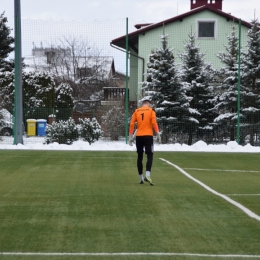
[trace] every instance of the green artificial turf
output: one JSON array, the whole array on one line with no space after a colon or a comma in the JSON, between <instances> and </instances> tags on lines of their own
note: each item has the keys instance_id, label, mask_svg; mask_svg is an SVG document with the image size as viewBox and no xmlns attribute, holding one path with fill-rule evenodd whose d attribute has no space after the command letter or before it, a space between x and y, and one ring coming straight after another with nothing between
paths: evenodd
<instances>
[{"instance_id":1,"label":"green artificial turf","mask_svg":"<svg viewBox=\"0 0 260 260\"><path fill-rule=\"evenodd\" d=\"M146 253L157 252L166 253L260 255L260 222L251 218L235 206L206 190L160 159L164 158L179 166L194 177L218 192L225 194L259 194L260 181L259 162L260 154L194 153L155 152L152 176L156 186L146 184L140 186L136 168L136 152L95 152L73 151L22 151L0 150L0 260L1 259L122 259L173 259L169 256L139 256L135 255L107 256L9 256L1 255L4 252L36 252L49 253L54 252L69 253L133 253L142 252ZM231 195L229 196L260 216L260 196L240 196ZM174 256L174 259L190 259L188 255ZM194 255L192 259L202 259ZM234 170L243 170L243 174ZM197 169L209 169L208 171Z\"/></svg>"}]
</instances>

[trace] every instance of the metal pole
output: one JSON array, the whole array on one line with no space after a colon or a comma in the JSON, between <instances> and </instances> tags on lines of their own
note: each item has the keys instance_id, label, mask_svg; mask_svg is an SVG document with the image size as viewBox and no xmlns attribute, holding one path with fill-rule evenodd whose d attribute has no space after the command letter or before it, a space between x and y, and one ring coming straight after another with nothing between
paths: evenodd
<instances>
[{"instance_id":1,"label":"metal pole","mask_svg":"<svg viewBox=\"0 0 260 260\"><path fill-rule=\"evenodd\" d=\"M128 90L128 51L129 53L128 46L128 18L126 18L126 79L125 96L125 133L126 145L128 142L128 107L129 103Z\"/></svg>"},{"instance_id":2,"label":"metal pole","mask_svg":"<svg viewBox=\"0 0 260 260\"><path fill-rule=\"evenodd\" d=\"M22 64L21 43L21 15L20 0L14 0L15 25L15 105L14 109L15 113L14 130L14 144L23 144L23 101L22 96L23 98L22 87Z\"/></svg>"},{"instance_id":3,"label":"metal pole","mask_svg":"<svg viewBox=\"0 0 260 260\"><path fill-rule=\"evenodd\" d=\"M240 96L241 78L241 19L239 19L239 39L238 56L238 84L237 91L238 89L237 104L237 140L236 140L239 145L240 143Z\"/></svg>"}]
</instances>

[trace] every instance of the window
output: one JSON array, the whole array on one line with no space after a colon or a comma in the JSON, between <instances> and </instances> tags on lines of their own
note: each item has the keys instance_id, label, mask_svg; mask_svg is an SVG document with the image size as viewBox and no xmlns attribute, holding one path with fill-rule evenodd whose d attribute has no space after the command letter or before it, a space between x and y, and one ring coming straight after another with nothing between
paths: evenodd
<instances>
[{"instance_id":1,"label":"window","mask_svg":"<svg viewBox=\"0 0 260 260\"><path fill-rule=\"evenodd\" d=\"M87 67L82 67L84 68L77 68L77 74L78 78L89 77L90 77L92 73L92 69Z\"/></svg>"},{"instance_id":2,"label":"window","mask_svg":"<svg viewBox=\"0 0 260 260\"><path fill-rule=\"evenodd\" d=\"M47 57L47 64L52 64L54 60L54 57L56 53L52 51L47 51L49 52L45 52L45 54Z\"/></svg>"},{"instance_id":3,"label":"window","mask_svg":"<svg viewBox=\"0 0 260 260\"><path fill-rule=\"evenodd\" d=\"M216 38L216 21L210 21L208 20L202 21L201 20L197 22L197 26L198 38Z\"/></svg>"}]
</instances>

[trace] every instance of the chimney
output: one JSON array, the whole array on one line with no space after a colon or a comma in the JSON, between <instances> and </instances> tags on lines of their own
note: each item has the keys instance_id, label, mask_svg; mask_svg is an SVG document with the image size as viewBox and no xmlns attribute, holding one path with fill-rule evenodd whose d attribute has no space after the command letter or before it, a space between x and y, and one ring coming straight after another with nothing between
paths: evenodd
<instances>
[{"instance_id":1,"label":"chimney","mask_svg":"<svg viewBox=\"0 0 260 260\"><path fill-rule=\"evenodd\" d=\"M191 2L191 10L202 6L207 5L213 8L217 9L222 10L222 1L224 0L190 0Z\"/></svg>"}]
</instances>

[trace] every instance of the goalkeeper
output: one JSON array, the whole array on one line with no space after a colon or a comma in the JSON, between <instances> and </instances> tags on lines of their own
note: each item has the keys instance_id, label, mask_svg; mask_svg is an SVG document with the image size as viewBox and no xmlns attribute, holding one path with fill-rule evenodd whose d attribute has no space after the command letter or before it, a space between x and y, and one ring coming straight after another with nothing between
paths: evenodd
<instances>
[{"instance_id":1,"label":"goalkeeper","mask_svg":"<svg viewBox=\"0 0 260 260\"><path fill-rule=\"evenodd\" d=\"M150 101L147 99L143 99L141 108L136 109L132 116L130 124L129 135L129 145L132 146L133 144L133 139L134 129L135 123L137 123L136 144L137 152L138 156L137 161L137 167L139 175L140 180L140 184L143 184L145 180L151 184L149 185L154 185L154 184L150 176L151 175L151 171L153 159L154 146L153 143L153 129L157 136L158 143L161 143L161 139L156 119L156 113L151 107ZM146 169L146 173L144 178L143 176L143 154L144 150L147 156Z\"/></svg>"}]
</instances>

